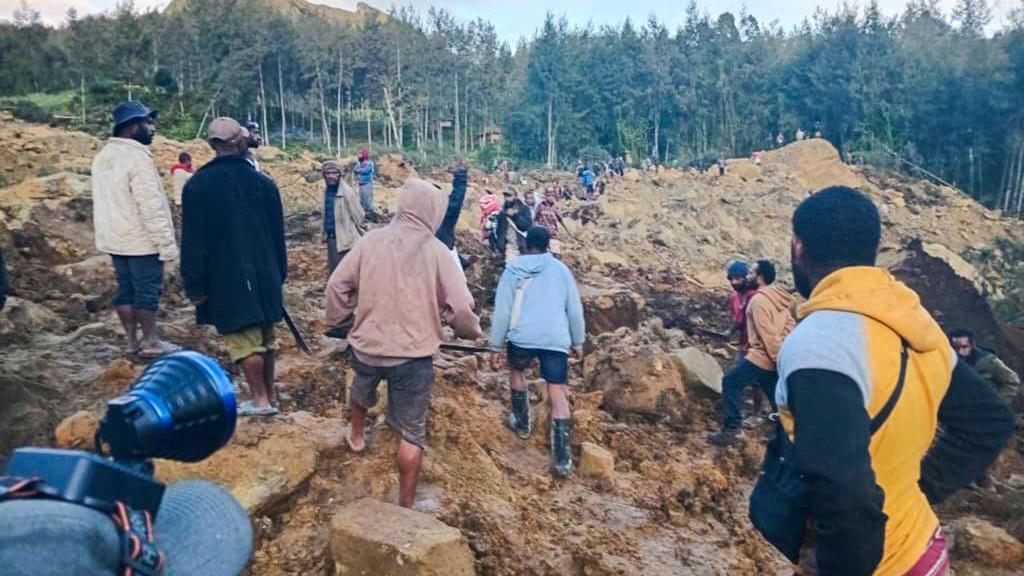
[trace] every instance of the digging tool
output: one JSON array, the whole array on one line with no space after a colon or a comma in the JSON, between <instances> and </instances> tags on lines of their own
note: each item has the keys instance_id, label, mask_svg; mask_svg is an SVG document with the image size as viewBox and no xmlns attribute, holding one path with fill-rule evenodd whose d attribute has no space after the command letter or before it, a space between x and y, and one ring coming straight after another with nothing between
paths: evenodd
<instances>
[{"instance_id":1,"label":"digging tool","mask_svg":"<svg viewBox=\"0 0 1024 576\"><path fill-rule=\"evenodd\" d=\"M309 356L311 352L303 337L286 309L283 309L283 318L294 338L299 349Z\"/></svg>"},{"instance_id":2,"label":"digging tool","mask_svg":"<svg viewBox=\"0 0 1024 576\"><path fill-rule=\"evenodd\" d=\"M439 346L442 350L446 350L475 353L487 353L492 351L488 348L454 343L443 343Z\"/></svg>"}]
</instances>

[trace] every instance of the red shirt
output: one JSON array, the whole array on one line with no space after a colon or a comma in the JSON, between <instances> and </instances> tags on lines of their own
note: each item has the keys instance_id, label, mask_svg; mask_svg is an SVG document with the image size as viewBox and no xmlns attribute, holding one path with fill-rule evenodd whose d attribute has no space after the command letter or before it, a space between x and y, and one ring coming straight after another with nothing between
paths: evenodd
<instances>
[{"instance_id":1,"label":"red shirt","mask_svg":"<svg viewBox=\"0 0 1024 576\"><path fill-rule=\"evenodd\" d=\"M748 344L748 335L746 321L746 306L750 299L758 291L756 289L743 292L738 292L734 290L730 295L729 301L731 314L735 324L740 327L740 351L746 351Z\"/></svg>"},{"instance_id":2,"label":"red shirt","mask_svg":"<svg viewBox=\"0 0 1024 576\"><path fill-rule=\"evenodd\" d=\"M172 175L176 170L184 170L187 172L192 173L192 165L190 164L176 163L171 166L170 171Z\"/></svg>"}]
</instances>

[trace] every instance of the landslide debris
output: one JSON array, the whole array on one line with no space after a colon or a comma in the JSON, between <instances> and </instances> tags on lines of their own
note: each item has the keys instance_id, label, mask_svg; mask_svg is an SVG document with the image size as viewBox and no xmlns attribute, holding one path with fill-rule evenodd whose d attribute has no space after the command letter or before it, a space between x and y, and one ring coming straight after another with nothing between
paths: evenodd
<instances>
[{"instance_id":1,"label":"landslide debris","mask_svg":"<svg viewBox=\"0 0 1024 576\"><path fill-rule=\"evenodd\" d=\"M529 378L536 429L525 442L500 425L507 409L508 384L472 355L441 355L429 420L429 439L417 508L430 541L450 548L437 573L464 572L467 545L474 572L482 575L786 574L787 564L750 528L745 504L762 456L757 429L740 447L720 451L707 446L703 436L717 426L716 390L736 348L719 334L728 329L724 267L732 258L788 260L788 218L799 201L821 186L842 183L862 188L878 202L886 222L885 249L899 276L913 282L939 317L982 327L985 338L1021 355L991 306L1015 290L999 272L1016 264L999 260L998 241L1024 242L1021 224L1002 220L954 191L842 164L828 143L811 139L767 154L761 166L733 159L725 176L666 170L654 175L631 171L596 202L569 201L564 207L570 232L563 240L565 257L582 286L590 333L585 361L572 367L573 455L585 471L560 482L548 473L545 389L534 373ZM232 443L203 464L158 463L162 479L201 475L225 484L247 506L253 518L258 540L251 571L256 576L343 574L355 542L382 542L395 564L424 556L401 551L401 520L366 526L365 517L390 518L374 501L396 501L395 434L378 422L370 454L355 457L344 448L345 396L353 375L340 343L322 336L322 294L326 265L320 235L318 156L263 149L260 162L282 189L286 209L290 268L285 300L313 350L313 357L302 356L282 329L278 377L284 416L241 421ZM108 258L94 252L88 172L98 139L0 117L0 242L10 265L15 295L0 319L0 454L27 443L88 447L104 401L128 388L146 365L121 354L119 325L108 304L115 285ZM945 521L976 518L995 529L962 520L973 539L954 555L958 572L994 574L984 561L1013 558L1024 535L1024 461L1019 437L993 471L994 491L962 493L941 510ZM502 185L474 169L458 233L459 251L468 260L467 279L486 321L499 271L477 237L479 196ZM170 271L161 316L164 337L217 358L232 372L215 333L196 326L174 271ZM378 204L393 209L396 187L415 169L395 156L379 159ZM153 149L163 172L183 148L200 164L211 156L203 142L178 143L158 138ZM573 182L572 174L520 172L520 189ZM447 189L451 177L441 170L420 174ZM980 252L989 256L984 267L968 268Z\"/></svg>"}]
</instances>

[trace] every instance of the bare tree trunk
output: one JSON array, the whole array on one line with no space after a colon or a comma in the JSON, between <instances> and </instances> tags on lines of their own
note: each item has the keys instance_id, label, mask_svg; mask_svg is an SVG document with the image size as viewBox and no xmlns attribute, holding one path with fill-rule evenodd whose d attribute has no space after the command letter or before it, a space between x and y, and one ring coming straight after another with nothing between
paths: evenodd
<instances>
[{"instance_id":1,"label":"bare tree trunk","mask_svg":"<svg viewBox=\"0 0 1024 576\"><path fill-rule=\"evenodd\" d=\"M343 73L343 53L339 48L338 79L336 102L336 113L337 117L336 124L336 141L338 149L337 155L340 156L343 143L342 132L342 95Z\"/></svg>"},{"instance_id":2,"label":"bare tree trunk","mask_svg":"<svg viewBox=\"0 0 1024 576\"><path fill-rule=\"evenodd\" d=\"M324 87L319 62L315 60L315 70L321 115L321 122L322 140L330 154L332 147L330 125L327 117L325 100Z\"/></svg>"},{"instance_id":3,"label":"bare tree trunk","mask_svg":"<svg viewBox=\"0 0 1024 576\"><path fill-rule=\"evenodd\" d=\"M271 137L268 124L266 95L262 67L262 58L258 66L260 91L261 117L263 133L267 135L267 141L268 145L272 145Z\"/></svg>"},{"instance_id":4,"label":"bare tree trunk","mask_svg":"<svg viewBox=\"0 0 1024 576\"><path fill-rule=\"evenodd\" d=\"M656 113L654 120L654 143L653 154L656 159L660 157L660 113Z\"/></svg>"},{"instance_id":5,"label":"bare tree trunk","mask_svg":"<svg viewBox=\"0 0 1024 576\"><path fill-rule=\"evenodd\" d=\"M386 111L388 115L388 125L390 129L385 131L385 135L390 132L389 138L392 138L395 142L399 142L400 138L392 101L390 88L384 85L383 90L384 94Z\"/></svg>"},{"instance_id":6,"label":"bare tree trunk","mask_svg":"<svg viewBox=\"0 0 1024 576\"><path fill-rule=\"evenodd\" d=\"M80 86L81 108L81 120L83 125L87 122L86 102L86 96L84 80L84 75L80 75ZM179 92L180 95L180 89Z\"/></svg>"},{"instance_id":7,"label":"bare tree trunk","mask_svg":"<svg viewBox=\"0 0 1024 576\"><path fill-rule=\"evenodd\" d=\"M364 98L363 105L366 119L367 133L367 143L368 150L372 150L372 129L370 113L366 100Z\"/></svg>"},{"instance_id":8,"label":"bare tree trunk","mask_svg":"<svg viewBox=\"0 0 1024 576\"><path fill-rule=\"evenodd\" d=\"M547 168L550 170L554 168L555 160L554 134L553 105L553 97L549 95L547 121Z\"/></svg>"},{"instance_id":9,"label":"bare tree trunk","mask_svg":"<svg viewBox=\"0 0 1024 576\"><path fill-rule=\"evenodd\" d=\"M286 148L287 118L286 112L285 97L283 87L283 79L280 54L277 54L277 63L279 86L279 98L281 109L281 143L282 149Z\"/></svg>"},{"instance_id":10,"label":"bare tree trunk","mask_svg":"<svg viewBox=\"0 0 1024 576\"><path fill-rule=\"evenodd\" d=\"M398 92L398 96L396 104L397 110L397 116L396 139L400 150L404 150L404 128L403 111L404 107L403 92L401 69L401 45L399 44L396 50L396 71Z\"/></svg>"},{"instance_id":11,"label":"bare tree trunk","mask_svg":"<svg viewBox=\"0 0 1024 576\"><path fill-rule=\"evenodd\" d=\"M460 109L459 102L459 93L458 72L454 76L454 122L453 126L454 130L454 150L456 154L460 154L461 136Z\"/></svg>"}]
</instances>

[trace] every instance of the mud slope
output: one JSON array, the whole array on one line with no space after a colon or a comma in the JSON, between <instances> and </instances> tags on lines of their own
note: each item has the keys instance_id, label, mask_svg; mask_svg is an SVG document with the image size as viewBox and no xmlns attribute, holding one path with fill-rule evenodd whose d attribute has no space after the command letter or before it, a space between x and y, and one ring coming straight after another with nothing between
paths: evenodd
<instances>
[{"instance_id":1,"label":"mud slope","mask_svg":"<svg viewBox=\"0 0 1024 576\"><path fill-rule=\"evenodd\" d=\"M726 177L665 171L657 175L628 174L595 203L569 202L566 260L579 277L591 331L585 364L573 368L574 447L592 441L614 454L613 474L553 481L547 472L546 425L539 425L530 441L521 441L501 426L508 394L506 382L474 356L441 356L429 423L430 438L418 508L461 530L469 540L479 575L788 574L784 561L753 532L746 517L746 501L761 458L761 430L750 430L743 446L723 451L709 448L702 438L717 422L716 395L698 382L710 371L687 369L682 359L702 352L709 363L727 367L734 347L707 332L726 329L723 266L734 257L787 260L789 214L806 193L834 182L855 185L872 195L884 213L886 259L908 280L925 273L924 300L951 321L977 324L994 345L1013 348L991 311L991 302L1014 293L999 274L981 278L968 263L978 251L991 251L997 238L1024 241L1022 229L949 190L843 166L828 143L808 140L769 154L761 167L733 160ZM93 250L88 165L100 144L94 138L0 118L0 244L8 258L15 294L0 317L0 454L26 443L87 447L102 401L124 390L146 366L121 354L118 323L108 304L114 283L109 261ZM283 329L278 335L283 347L278 367L284 417L243 421L232 443L207 462L192 466L160 462L157 474L166 480L199 474L227 485L251 512L259 536L252 575L334 575L329 549L330 519L339 506L367 495L394 501L398 484L391 459L397 438L382 425L377 425L371 454L353 457L343 446L346 387L353 377L340 342L321 337L325 261L319 235L317 157L263 150L263 166L281 186L286 206L290 272L285 301L313 347L313 357L302 356ZM1024 467L1019 436L997 464L993 489L960 494L943 509L943 520L972 537L955 552L957 574L1009 575L1016 567L987 565L1016 553L1012 540L1024 538ZM460 249L469 260L467 278L486 321L498 270L476 238L476 199L492 182L475 170L459 232ZM218 338L197 326L172 271L163 302L163 336L227 362ZM395 187L413 170L396 158L382 159L378 203L393 208ZM162 171L184 147L200 162L210 157L201 142L178 143L159 139L154 147ZM569 174L525 173L526 184L572 180ZM531 380L535 418L544 423L543 387ZM424 174L448 189L447 173ZM1006 531L1006 540L992 537L987 522Z\"/></svg>"}]
</instances>

